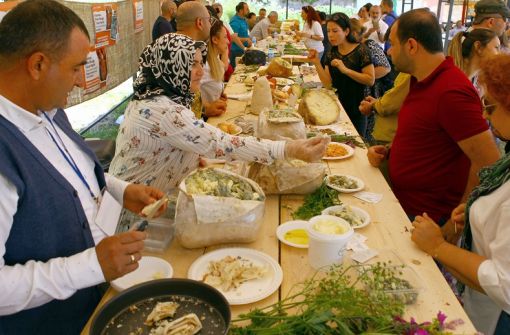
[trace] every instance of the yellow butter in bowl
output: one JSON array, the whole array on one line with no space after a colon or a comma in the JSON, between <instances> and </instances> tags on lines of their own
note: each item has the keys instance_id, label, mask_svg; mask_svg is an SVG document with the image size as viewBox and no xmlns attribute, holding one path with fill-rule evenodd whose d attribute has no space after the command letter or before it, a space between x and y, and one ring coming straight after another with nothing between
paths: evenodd
<instances>
[{"instance_id":1,"label":"yellow butter in bowl","mask_svg":"<svg viewBox=\"0 0 510 335\"><path fill-rule=\"evenodd\" d=\"M317 231L318 232L325 234L338 235L346 233L348 230L346 227L332 220L324 219L323 220L319 220L313 224L313 229Z\"/></svg>"},{"instance_id":2,"label":"yellow butter in bowl","mask_svg":"<svg viewBox=\"0 0 510 335\"><path fill-rule=\"evenodd\" d=\"M308 245L309 241L308 232L304 229L294 229L286 232L284 236L284 239L292 243L302 245Z\"/></svg>"}]
</instances>

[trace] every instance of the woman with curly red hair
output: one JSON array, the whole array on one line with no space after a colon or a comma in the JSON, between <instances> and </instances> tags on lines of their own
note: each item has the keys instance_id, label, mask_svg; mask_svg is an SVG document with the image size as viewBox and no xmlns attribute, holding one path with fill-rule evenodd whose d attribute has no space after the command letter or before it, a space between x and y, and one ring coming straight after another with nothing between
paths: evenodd
<instances>
[{"instance_id":1,"label":"woman with curly red hair","mask_svg":"<svg viewBox=\"0 0 510 335\"><path fill-rule=\"evenodd\" d=\"M485 334L507 334L510 327L510 252L510 154L507 154L493 165L480 171L480 185L473 190L467 202L453 210L451 220L459 228L464 230L460 248L444 240L440 228L425 214L415 217L412 239L419 247L445 266L455 275L461 284L460 288L463 292L464 308L477 329ZM479 79L485 89L486 95L484 102L484 116L491 124L495 135L504 141L510 140L510 79L507 72L510 67L510 55L498 55L482 64Z\"/></svg>"}]
</instances>

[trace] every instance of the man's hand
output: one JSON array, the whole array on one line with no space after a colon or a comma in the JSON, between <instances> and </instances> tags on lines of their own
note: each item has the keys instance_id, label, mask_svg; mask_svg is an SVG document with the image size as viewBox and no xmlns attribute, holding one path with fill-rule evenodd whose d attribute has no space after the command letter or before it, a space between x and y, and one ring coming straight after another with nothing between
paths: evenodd
<instances>
[{"instance_id":1,"label":"man's hand","mask_svg":"<svg viewBox=\"0 0 510 335\"><path fill-rule=\"evenodd\" d=\"M436 252L441 244L446 243L441 232L441 228L425 213L423 213L423 216L417 216L412 224L414 228L412 232L411 238L417 245L420 249L424 251L431 256L435 256Z\"/></svg>"},{"instance_id":2,"label":"man's hand","mask_svg":"<svg viewBox=\"0 0 510 335\"><path fill-rule=\"evenodd\" d=\"M248 48L252 47L252 42L250 38L245 38L244 41L245 42L248 44Z\"/></svg>"},{"instance_id":3,"label":"man's hand","mask_svg":"<svg viewBox=\"0 0 510 335\"><path fill-rule=\"evenodd\" d=\"M149 205L160 199L164 196L163 192L155 188L149 186L138 184L129 184L124 191L123 200L124 209L125 208L131 211L136 214L139 214L145 206ZM164 204L158 211L155 216L156 218L166 211L166 204Z\"/></svg>"},{"instance_id":4,"label":"man's hand","mask_svg":"<svg viewBox=\"0 0 510 335\"><path fill-rule=\"evenodd\" d=\"M205 116L210 117L219 116L226 112L227 107L227 103L225 99L221 98L213 102L207 103L204 102Z\"/></svg>"},{"instance_id":5,"label":"man's hand","mask_svg":"<svg viewBox=\"0 0 510 335\"><path fill-rule=\"evenodd\" d=\"M309 162L319 161L324 155L327 147L330 141L330 137L322 137L318 136L305 140L293 140L286 143L285 150L285 157L297 159Z\"/></svg>"},{"instance_id":6,"label":"man's hand","mask_svg":"<svg viewBox=\"0 0 510 335\"><path fill-rule=\"evenodd\" d=\"M372 114L374 104L377 99L374 98L370 96L367 96L360 104L359 109L361 113L368 116Z\"/></svg>"},{"instance_id":7,"label":"man's hand","mask_svg":"<svg viewBox=\"0 0 510 335\"><path fill-rule=\"evenodd\" d=\"M381 145L376 145L368 148L367 155L370 164L375 167L379 167L383 161L387 158L388 153L388 149L385 146Z\"/></svg>"},{"instance_id":8,"label":"man's hand","mask_svg":"<svg viewBox=\"0 0 510 335\"><path fill-rule=\"evenodd\" d=\"M132 231L105 238L96 246L96 254L104 276L107 282L113 280L133 271L138 268L138 262L141 258L141 252L144 245L143 241L147 236L145 232Z\"/></svg>"}]
</instances>

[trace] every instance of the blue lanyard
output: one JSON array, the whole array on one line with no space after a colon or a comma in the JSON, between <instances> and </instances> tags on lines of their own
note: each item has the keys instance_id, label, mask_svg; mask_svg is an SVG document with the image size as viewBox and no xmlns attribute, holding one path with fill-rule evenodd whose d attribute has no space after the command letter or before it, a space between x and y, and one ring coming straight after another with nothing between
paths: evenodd
<instances>
[{"instance_id":1,"label":"blue lanyard","mask_svg":"<svg viewBox=\"0 0 510 335\"><path fill-rule=\"evenodd\" d=\"M66 147L57 130L52 120L48 116L44 111L44 115L51 125L55 132L59 140L63 147L60 146L51 132L47 128L46 130L62 155L66 161L71 167L76 174L88 190L93 200L98 201L98 197L95 196L88 183L86 179Z\"/></svg>"}]
</instances>

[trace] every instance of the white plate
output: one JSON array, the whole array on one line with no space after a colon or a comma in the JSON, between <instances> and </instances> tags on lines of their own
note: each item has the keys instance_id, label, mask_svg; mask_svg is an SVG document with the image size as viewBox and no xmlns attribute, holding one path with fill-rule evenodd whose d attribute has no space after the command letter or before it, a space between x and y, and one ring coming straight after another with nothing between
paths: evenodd
<instances>
[{"instance_id":1,"label":"white plate","mask_svg":"<svg viewBox=\"0 0 510 335\"><path fill-rule=\"evenodd\" d=\"M347 152L347 154L343 156L333 157L323 157L324 160L338 160L347 158L353 156L354 152L354 149L351 147L343 143L331 142L328 144L334 146L334 145L343 147Z\"/></svg>"},{"instance_id":2,"label":"white plate","mask_svg":"<svg viewBox=\"0 0 510 335\"><path fill-rule=\"evenodd\" d=\"M188 278L193 280L202 281L204 275L207 271L208 266L211 261L218 261L227 256L237 257L238 256L252 261L254 265L261 266L267 266L268 270L265 276L261 278L247 281L242 284L236 289L226 292L218 289L226 298L231 305L239 305L252 303L263 299L269 296L278 289L281 284L283 277L283 273L281 267L273 258L266 254L253 249L243 248L225 248L210 252L198 258L190 267L188 271Z\"/></svg>"},{"instance_id":3,"label":"white plate","mask_svg":"<svg viewBox=\"0 0 510 335\"><path fill-rule=\"evenodd\" d=\"M283 243L293 247L300 248L308 248L308 244L305 245L301 244L297 244L289 241L284 238L286 233L289 231L296 229L303 229L306 231L309 224L308 221L297 220L295 221L289 221L278 226L277 230L276 231L277 238Z\"/></svg>"},{"instance_id":4,"label":"white plate","mask_svg":"<svg viewBox=\"0 0 510 335\"><path fill-rule=\"evenodd\" d=\"M357 226L353 226L351 225L353 229L359 229L364 227L370 224L371 220L370 215L364 210L358 207L354 206L348 205L352 210L354 212L360 217L361 217L363 222L361 225ZM327 208L323 210L321 214L326 215L331 215L335 216L330 212L332 211L341 210L347 205L339 205L335 206L332 206ZM349 222L348 220L345 221Z\"/></svg>"},{"instance_id":5,"label":"white plate","mask_svg":"<svg viewBox=\"0 0 510 335\"><path fill-rule=\"evenodd\" d=\"M328 175L326 178L326 182L327 186L336 190L343 193L352 193L357 192L363 190L365 186L363 181L360 179L356 177L348 175L336 174L332 174L334 175ZM334 185L330 183L330 177L332 176L342 176L347 177L356 181L358 185L358 188L352 189L342 188L338 186Z\"/></svg>"},{"instance_id":6,"label":"white plate","mask_svg":"<svg viewBox=\"0 0 510 335\"><path fill-rule=\"evenodd\" d=\"M158 279L167 278L172 278L173 273L173 269L170 263L159 257L143 256L139 262L138 261L139 266L136 270L121 277L111 282L111 286L117 291L120 292L132 286L145 282Z\"/></svg>"}]
</instances>

